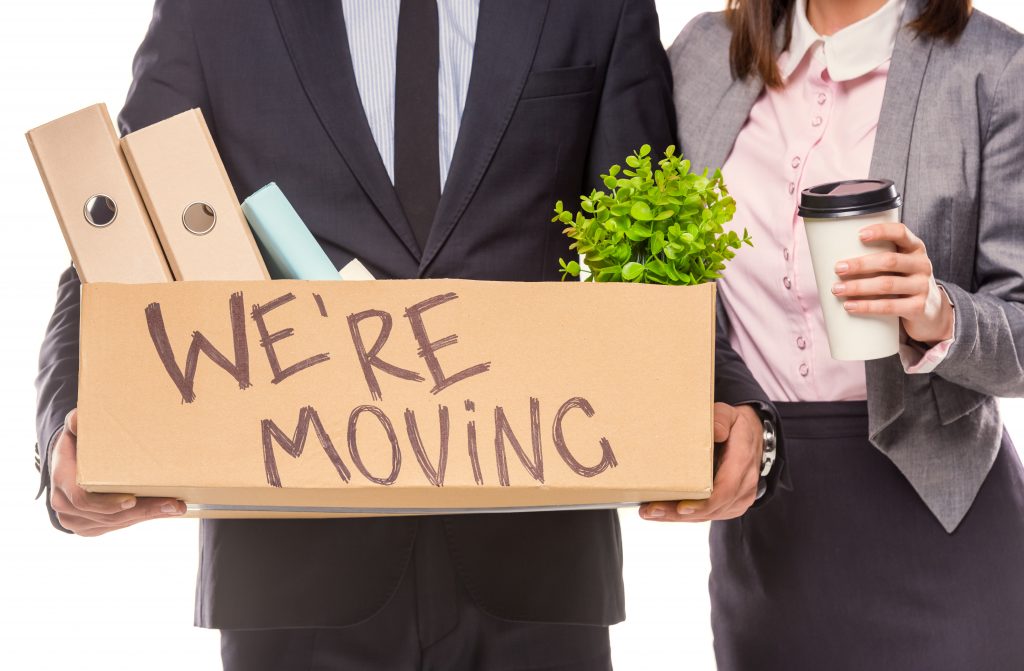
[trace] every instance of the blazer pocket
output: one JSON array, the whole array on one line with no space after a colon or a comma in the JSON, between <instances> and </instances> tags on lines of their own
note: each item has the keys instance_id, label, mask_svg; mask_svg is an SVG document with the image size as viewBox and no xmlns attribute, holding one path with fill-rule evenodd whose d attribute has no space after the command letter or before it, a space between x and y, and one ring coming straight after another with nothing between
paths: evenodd
<instances>
[{"instance_id":1,"label":"blazer pocket","mask_svg":"<svg viewBox=\"0 0 1024 671\"><path fill-rule=\"evenodd\" d=\"M931 384L939 415L941 425L946 426L972 413L992 397L961 386L936 375L932 375Z\"/></svg>"},{"instance_id":2,"label":"blazer pocket","mask_svg":"<svg viewBox=\"0 0 1024 671\"><path fill-rule=\"evenodd\" d=\"M551 97L589 92L593 89L596 66L588 65L535 71L531 72L524 87L521 99Z\"/></svg>"}]
</instances>

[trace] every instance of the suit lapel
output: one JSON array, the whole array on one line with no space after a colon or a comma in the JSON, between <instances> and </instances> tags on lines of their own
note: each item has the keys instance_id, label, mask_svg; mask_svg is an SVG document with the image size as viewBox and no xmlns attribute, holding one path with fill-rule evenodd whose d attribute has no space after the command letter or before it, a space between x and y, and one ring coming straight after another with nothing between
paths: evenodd
<instances>
[{"instance_id":1,"label":"suit lapel","mask_svg":"<svg viewBox=\"0 0 1024 671\"><path fill-rule=\"evenodd\" d=\"M916 0L910 0L904 12L904 25L898 34L887 79L871 162L870 173L871 178L891 179L906 201L906 182L911 140L923 82L934 40L920 37L906 25L919 14L920 9ZM873 440L903 413L905 373L897 357L866 362L869 411L871 422L870 433Z\"/></svg>"},{"instance_id":2,"label":"suit lapel","mask_svg":"<svg viewBox=\"0 0 1024 671\"><path fill-rule=\"evenodd\" d=\"M337 0L272 0L273 7L290 55L303 86L321 122L351 171L385 220L413 257L419 259L420 251L405 216L371 133L358 90L349 49L341 2Z\"/></svg>"},{"instance_id":3,"label":"suit lapel","mask_svg":"<svg viewBox=\"0 0 1024 671\"><path fill-rule=\"evenodd\" d=\"M481 0L471 76L459 133L446 183L420 265L420 274L424 272L455 228L479 185L501 141L529 74L545 18L548 0L528 0L521 2L509 2L505 0Z\"/></svg>"}]
</instances>

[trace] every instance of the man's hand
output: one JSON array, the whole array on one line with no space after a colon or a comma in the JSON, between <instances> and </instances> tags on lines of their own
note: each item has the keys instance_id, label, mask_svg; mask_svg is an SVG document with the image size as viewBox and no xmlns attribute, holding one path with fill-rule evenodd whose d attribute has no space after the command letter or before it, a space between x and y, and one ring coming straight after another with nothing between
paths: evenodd
<instances>
[{"instance_id":1,"label":"man's hand","mask_svg":"<svg viewBox=\"0 0 1024 671\"><path fill-rule=\"evenodd\" d=\"M704 500L647 503L640 506L640 514L645 519L657 521L682 521L697 522L732 519L743 514L754 502L760 475L763 444L762 422L753 408L749 406L734 407L723 403L716 403L714 407L714 442L722 444L721 460L715 477L712 495Z\"/></svg>"},{"instance_id":2,"label":"man's hand","mask_svg":"<svg viewBox=\"0 0 1024 671\"><path fill-rule=\"evenodd\" d=\"M76 484L77 463L77 408L67 415L64 428L54 445L48 459L50 479L50 502L61 525L68 530L80 536L97 536L116 529L120 529L148 519L179 516L186 512L184 503L175 499L159 498L138 498L130 495L89 493Z\"/></svg>"}]
</instances>

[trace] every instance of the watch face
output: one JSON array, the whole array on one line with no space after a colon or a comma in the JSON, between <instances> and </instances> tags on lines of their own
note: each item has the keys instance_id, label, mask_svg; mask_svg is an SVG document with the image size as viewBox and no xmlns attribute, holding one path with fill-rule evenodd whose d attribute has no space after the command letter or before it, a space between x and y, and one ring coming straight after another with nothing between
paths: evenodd
<instances>
[{"instance_id":1,"label":"watch face","mask_svg":"<svg viewBox=\"0 0 1024 671\"><path fill-rule=\"evenodd\" d=\"M768 418L763 419L763 438L762 461L762 466L760 474L763 477L767 476L770 472L774 463L776 455L776 435L774 425Z\"/></svg>"}]
</instances>

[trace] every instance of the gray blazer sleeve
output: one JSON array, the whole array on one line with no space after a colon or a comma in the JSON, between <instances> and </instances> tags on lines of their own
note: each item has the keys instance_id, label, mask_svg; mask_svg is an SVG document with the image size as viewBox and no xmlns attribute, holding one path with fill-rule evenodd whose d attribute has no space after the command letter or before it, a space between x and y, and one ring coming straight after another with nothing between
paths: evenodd
<instances>
[{"instance_id":1,"label":"gray blazer sleeve","mask_svg":"<svg viewBox=\"0 0 1024 671\"><path fill-rule=\"evenodd\" d=\"M189 3L184 0L157 0L151 24L133 62L133 81L119 119L120 130L125 133L151 124L193 107L206 107L205 86L188 18ZM36 379L37 411L36 415L38 466L41 474L40 494L48 489L49 453L67 415L77 404L78 387L77 382L79 354L80 281L73 267L62 273L58 286L56 306L45 333L40 351L38 375ZM46 503L52 524L62 531L46 495Z\"/></svg>"},{"instance_id":2,"label":"gray blazer sleeve","mask_svg":"<svg viewBox=\"0 0 1024 671\"><path fill-rule=\"evenodd\" d=\"M939 281L953 302L955 311L955 339L946 357L934 372L949 381L987 395L1010 397L1024 397L1024 182L1021 178L1024 160L1024 49L1020 49L1009 62L996 87L982 153L978 238L973 287L967 288Z\"/></svg>"}]
</instances>

